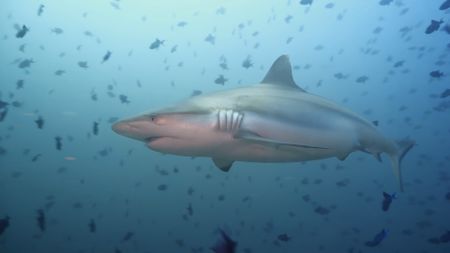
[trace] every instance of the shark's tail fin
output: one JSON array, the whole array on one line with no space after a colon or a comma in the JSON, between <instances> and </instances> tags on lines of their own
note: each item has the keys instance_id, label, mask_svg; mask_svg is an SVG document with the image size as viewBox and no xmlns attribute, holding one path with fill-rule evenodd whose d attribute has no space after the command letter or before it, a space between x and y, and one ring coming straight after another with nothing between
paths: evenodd
<instances>
[{"instance_id":1,"label":"shark's tail fin","mask_svg":"<svg viewBox=\"0 0 450 253\"><path fill-rule=\"evenodd\" d=\"M397 150L394 154L390 154L390 158L394 174L396 177L401 191L403 192L404 190L402 177L401 166L402 161L405 156L412 148L415 144L416 143L412 140L408 139L404 139L396 142Z\"/></svg>"}]
</instances>

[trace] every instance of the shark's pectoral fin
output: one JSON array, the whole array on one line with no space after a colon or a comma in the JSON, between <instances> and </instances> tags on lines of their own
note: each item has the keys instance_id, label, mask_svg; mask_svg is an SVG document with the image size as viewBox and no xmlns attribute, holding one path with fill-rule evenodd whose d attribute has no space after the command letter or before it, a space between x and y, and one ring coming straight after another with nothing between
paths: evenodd
<instances>
[{"instance_id":1,"label":"shark's pectoral fin","mask_svg":"<svg viewBox=\"0 0 450 253\"><path fill-rule=\"evenodd\" d=\"M212 158L213 161L216 166L217 167L221 170L225 172L228 172L230 169L234 161L224 159Z\"/></svg>"},{"instance_id":2,"label":"shark's pectoral fin","mask_svg":"<svg viewBox=\"0 0 450 253\"><path fill-rule=\"evenodd\" d=\"M250 141L259 142L266 144L275 146L277 148L281 146L287 146L303 148L320 149L328 149L327 147L323 147L307 145L298 143L280 141L268 138L263 137L258 134L251 131L245 130L239 130L234 136L234 138L239 139Z\"/></svg>"}]
</instances>

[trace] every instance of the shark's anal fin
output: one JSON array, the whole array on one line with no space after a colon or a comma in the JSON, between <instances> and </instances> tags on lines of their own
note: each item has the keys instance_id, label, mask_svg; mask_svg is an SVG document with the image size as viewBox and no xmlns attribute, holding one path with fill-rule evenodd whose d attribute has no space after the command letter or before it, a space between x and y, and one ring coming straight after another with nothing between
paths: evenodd
<instances>
[{"instance_id":1,"label":"shark's anal fin","mask_svg":"<svg viewBox=\"0 0 450 253\"><path fill-rule=\"evenodd\" d=\"M264 78L261 82L262 83L270 84L299 89L297 90L305 92L305 90L299 87L295 82L292 75L292 71L291 64L287 55L283 55L278 57L276 61L274 62Z\"/></svg>"},{"instance_id":2,"label":"shark's anal fin","mask_svg":"<svg viewBox=\"0 0 450 253\"><path fill-rule=\"evenodd\" d=\"M226 160L224 159L212 158L213 161L216 166L217 167L224 172L228 172L232 166L232 165L234 161Z\"/></svg>"},{"instance_id":3,"label":"shark's anal fin","mask_svg":"<svg viewBox=\"0 0 450 253\"><path fill-rule=\"evenodd\" d=\"M248 130L239 130L234 136L234 138L239 139L250 141L259 142L275 146L277 148L281 146L287 146L303 148L320 149L328 149L327 147L323 147L307 145L304 144L287 142L275 140L268 138L263 137L258 134Z\"/></svg>"}]
</instances>

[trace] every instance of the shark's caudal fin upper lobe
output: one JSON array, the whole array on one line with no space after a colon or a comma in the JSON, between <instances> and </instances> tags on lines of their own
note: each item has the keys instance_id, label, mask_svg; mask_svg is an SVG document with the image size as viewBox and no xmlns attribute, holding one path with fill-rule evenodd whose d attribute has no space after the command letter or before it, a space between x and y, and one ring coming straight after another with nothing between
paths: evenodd
<instances>
[{"instance_id":1,"label":"shark's caudal fin upper lobe","mask_svg":"<svg viewBox=\"0 0 450 253\"><path fill-rule=\"evenodd\" d=\"M398 181L400 189L403 193L404 189L403 182L402 178L401 165L403 159L406 155L412 148L415 145L415 141L408 139L404 139L396 142L397 148L398 148L396 153L394 154L390 154L390 158L393 170L396 177Z\"/></svg>"}]
</instances>

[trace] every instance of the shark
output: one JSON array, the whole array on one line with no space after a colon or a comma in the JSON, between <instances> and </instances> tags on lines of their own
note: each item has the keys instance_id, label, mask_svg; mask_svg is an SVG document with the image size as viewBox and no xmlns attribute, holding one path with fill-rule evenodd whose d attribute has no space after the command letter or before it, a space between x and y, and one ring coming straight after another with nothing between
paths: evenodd
<instances>
[{"instance_id":1,"label":"shark","mask_svg":"<svg viewBox=\"0 0 450 253\"><path fill-rule=\"evenodd\" d=\"M389 157L393 171L401 191L403 191L401 164L404 157L416 143L408 137L395 141L384 136L372 123L353 112L327 99L310 93L296 84L293 78L291 64L288 55L283 55L277 58L261 82L251 85L192 96L176 104L116 122L112 126L112 130L120 135L144 142L148 148L161 153L193 157L209 157L220 170L228 172L235 161L272 163L309 161L335 157L344 161L352 152L361 151L370 154L380 161L383 153Z\"/></svg>"}]
</instances>

